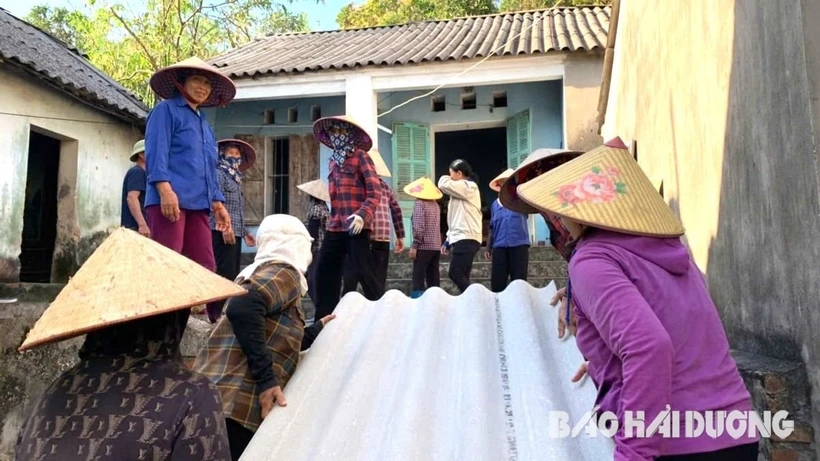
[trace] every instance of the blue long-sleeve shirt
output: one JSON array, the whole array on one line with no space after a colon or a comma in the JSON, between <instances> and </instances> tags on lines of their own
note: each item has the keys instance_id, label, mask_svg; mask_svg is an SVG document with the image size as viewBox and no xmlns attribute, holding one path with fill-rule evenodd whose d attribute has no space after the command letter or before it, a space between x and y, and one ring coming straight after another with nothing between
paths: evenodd
<instances>
[{"instance_id":1,"label":"blue long-sleeve shirt","mask_svg":"<svg viewBox=\"0 0 820 461\"><path fill-rule=\"evenodd\" d=\"M489 248L510 247L514 247L524 245L530 245L530 239L527 224L527 216L523 214L515 212L506 208L501 205L499 200L495 200L491 206L490 239Z\"/></svg>"},{"instance_id":2,"label":"blue long-sleeve shirt","mask_svg":"<svg viewBox=\"0 0 820 461\"><path fill-rule=\"evenodd\" d=\"M180 209L193 210L210 210L213 201L225 202L225 198L220 190L216 175L217 155L217 146L214 134L202 112L193 110L180 94L171 99L160 102L150 113L147 119L145 153L147 180L145 206L160 205L160 197L156 187L157 182L169 182L178 198Z\"/></svg>"}]
</instances>

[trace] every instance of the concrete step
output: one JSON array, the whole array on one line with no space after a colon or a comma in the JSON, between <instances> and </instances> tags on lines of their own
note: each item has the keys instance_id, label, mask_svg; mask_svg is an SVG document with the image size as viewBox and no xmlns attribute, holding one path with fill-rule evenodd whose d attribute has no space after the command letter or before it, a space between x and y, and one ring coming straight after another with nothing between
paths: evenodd
<instances>
[{"instance_id":1,"label":"concrete step","mask_svg":"<svg viewBox=\"0 0 820 461\"><path fill-rule=\"evenodd\" d=\"M551 246L540 246L536 247L531 247L529 251L529 258L530 262L539 261L552 261L565 262L560 254ZM391 252L390 257L390 263L404 263L411 262L408 256L408 252L406 249L403 253L398 254ZM241 259L241 266L244 267L252 263L256 253L243 253ZM485 262L484 255L485 248L483 246L474 259L475 262ZM451 258L450 254L441 256L441 262L449 262Z\"/></svg>"},{"instance_id":2,"label":"concrete step","mask_svg":"<svg viewBox=\"0 0 820 461\"><path fill-rule=\"evenodd\" d=\"M537 278L567 278L567 265L562 261L530 261L528 267L528 277ZM388 279L404 279L408 280L412 279L413 266L412 262L404 262L402 263L390 263L388 270ZM473 263L471 274L471 278L476 279L489 279L491 272L491 262L483 261ZM446 278L449 270L450 262L440 263L440 273L442 277Z\"/></svg>"}]
</instances>

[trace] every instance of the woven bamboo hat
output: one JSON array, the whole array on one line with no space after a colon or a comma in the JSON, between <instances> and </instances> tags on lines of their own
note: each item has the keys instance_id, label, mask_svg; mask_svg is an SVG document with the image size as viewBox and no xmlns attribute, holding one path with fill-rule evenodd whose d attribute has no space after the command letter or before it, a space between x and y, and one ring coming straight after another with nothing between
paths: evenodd
<instances>
[{"instance_id":1,"label":"woven bamboo hat","mask_svg":"<svg viewBox=\"0 0 820 461\"><path fill-rule=\"evenodd\" d=\"M145 152L145 139L138 141L133 145L131 154L129 158L131 162L136 162L138 155Z\"/></svg>"},{"instance_id":2,"label":"woven bamboo hat","mask_svg":"<svg viewBox=\"0 0 820 461\"><path fill-rule=\"evenodd\" d=\"M240 150L242 160L238 169L240 172L244 172L252 167L256 160L256 151L249 143L236 139L224 139L217 142L220 151L227 148L232 145L236 147Z\"/></svg>"},{"instance_id":3,"label":"woven bamboo hat","mask_svg":"<svg viewBox=\"0 0 820 461\"><path fill-rule=\"evenodd\" d=\"M215 67L196 57L191 57L180 62L156 71L150 79L149 84L154 92L163 99L171 99L178 90L177 85L184 85L183 77L187 73L202 74L207 76L212 88L210 96L200 107L225 106L236 96L236 88L232 80L221 73Z\"/></svg>"},{"instance_id":4,"label":"woven bamboo hat","mask_svg":"<svg viewBox=\"0 0 820 461\"><path fill-rule=\"evenodd\" d=\"M374 148L369 151L368 153L372 160L374 164L376 172L379 176L388 178L392 177L390 172L386 164L383 159L378 150Z\"/></svg>"},{"instance_id":5,"label":"woven bamboo hat","mask_svg":"<svg viewBox=\"0 0 820 461\"><path fill-rule=\"evenodd\" d=\"M629 234L659 237L676 237L685 234L683 227L620 139L617 138L518 187L518 194L524 201L541 210L571 219L590 226Z\"/></svg>"},{"instance_id":6,"label":"woven bamboo hat","mask_svg":"<svg viewBox=\"0 0 820 461\"><path fill-rule=\"evenodd\" d=\"M297 188L303 192L321 201L330 202L330 197L328 187L322 179L317 179L309 182L298 185Z\"/></svg>"},{"instance_id":7,"label":"woven bamboo hat","mask_svg":"<svg viewBox=\"0 0 820 461\"><path fill-rule=\"evenodd\" d=\"M118 228L95 251L70 280L32 328L19 349L21 351L45 344L71 338L99 329L134 320L170 312L247 293L243 288L158 243L125 228Z\"/></svg>"},{"instance_id":8,"label":"woven bamboo hat","mask_svg":"<svg viewBox=\"0 0 820 461\"><path fill-rule=\"evenodd\" d=\"M493 190L497 192L501 191L501 186L506 180L508 178L513 174L514 170L509 168L500 174L489 183L489 187Z\"/></svg>"},{"instance_id":9,"label":"woven bamboo hat","mask_svg":"<svg viewBox=\"0 0 820 461\"><path fill-rule=\"evenodd\" d=\"M540 175L581 155L580 151L541 148L534 151L516 168L511 176L501 184L500 199L502 205L509 210L525 214L535 214L539 211L522 200L518 197L517 187L522 184Z\"/></svg>"},{"instance_id":10,"label":"woven bamboo hat","mask_svg":"<svg viewBox=\"0 0 820 461\"><path fill-rule=\"evenodd\" d=\"M345 129L353 142L354 147L366 151L370 151L373 146L372 138L352 117L345 115L343 116L336 116L321 118L314 122L313 128L314 134L319 141L326 146L332 149L334 147L330 140L330 132L335 127Z\"/></svg>"},{"instance_id":11,"label":"woven bamboo hat","mask_svg":"<svg viewBox=\"0 0 820 461\"><path fill-rule=\"evenodd\" d=\"M436 186L428 177L424 176L406 185L403 190L405 194L417 199L426 200L440 200L443 196L442 191L436 187Z\"/></svg>"}]
</instances>

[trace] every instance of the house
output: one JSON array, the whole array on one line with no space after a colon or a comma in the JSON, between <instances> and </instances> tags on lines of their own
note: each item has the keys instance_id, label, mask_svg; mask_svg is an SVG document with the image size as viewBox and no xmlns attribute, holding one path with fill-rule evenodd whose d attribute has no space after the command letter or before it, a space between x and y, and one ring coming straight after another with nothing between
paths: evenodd
<instances>
[{"instance_id":1,"label":"house","mask_svg":"<svg viewBox=\"0 0 820 461\"><path fill-rule=\"evenodd\" d=\"M565 412L567 426L574 427L594 407L597 391L591 379L572 385L571 380L583 359L572 337L563 341L556 336L557 319L553 311L540 305L555 293L555 284L539 289L518 280L497 296L482 286L473 285L463 294L453 298L437 288L429 289L421 299L413 300L393 290L374 303L357 294L347 295L337 308L336 326L323 331L303 358L285 389L289 405L270 412L242 456L259 461L291 461L400 459L493 461L502 460L541 461L598 461L614 459L615 444L611 438L582 431L575 436L559 435L558 412Z\"/></svg>"},{"instance_id":2,"label":"house","mask_svg":"<svg viewBox=\"0 0 820 461\"><path fill-rule=\"evenodd\" d=\"M244 178L248 224L255 225L270 212L305 216L308 198L296 191L296 184L328 176L329 150L319 145L312 134L312 123L320 117L345 114L355 117L368 131L392 173L392 185L404 210L405 226L408 230L413 200L402 192L404 185L422 175L436 177L447 173L447 165L456 158L466 158L477 171L485 209L496 197L487 183L509 166L514 167L536 147L586 149L601 143L596 127L596 111L610 8L561 8L326 32L278 34L258 39L211 61L237 84L238 94L232 103L209 114L218 136L243 138L256 146L263 159ZM530 220L534 244L548 244L548 232L541 218Z\"/></svg>"},{"instance_id":3,"label":"house","mask_svg":"<svg viewBox=\"0 0 820 461\"><path fill-rule=\"evenodd\" d=\"M93 66L82 54L54 37L0 9L0 122L0 157L4 166L0 175L0 222L4 223L0 237L0 282L65 282L113 226L119 225L122 178L130 164L128 158L134 143L141 138L147 107L111 78Z\"/></svg>"},{"instance_id":4,"label":"house","mask_svg":"<svg viewBox=\"0 0 820 461\"><path fill-rule=\"evenodd\" d=\"M686 227L686 241L695 262L704 274L734 348L801 365L784 385L789 392L807 392L812 404L790 410L820 434L820 335L820 271L820 178L818 174L818 144L820 125L820 30L813 22L820 13L820 2L807 0L779 2L761 0L659 3L646 0L619 0L613 7L602 89L600 120L604 139L619 136L630 144L646 174L663 182L663 195ZM817 459L820 454L811 449L809 455L782 454L778 459ZM811 427L801 428L800 442L812 442ZM780 395L769 408L784 407ZM781 382L773 393L785 391ZM757 387L752 395L762 395Z\"/></svg>"}]
</instances>

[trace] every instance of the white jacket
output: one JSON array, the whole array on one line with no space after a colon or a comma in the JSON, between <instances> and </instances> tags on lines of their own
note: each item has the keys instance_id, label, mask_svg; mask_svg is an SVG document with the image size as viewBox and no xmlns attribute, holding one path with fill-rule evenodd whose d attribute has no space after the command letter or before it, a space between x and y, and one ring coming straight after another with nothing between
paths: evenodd
<instances>
[{"instance_id":1,"label":"white jacket","mask_svg":"<svg viewBox=\"0 0 820 461\"><path fill-rule=\"evenodd\" d=\"M461 240L473 240L482 243L483 227L480 194L477 184L471 181L463 180L453 180L449 175L443 175L438 182L438 188L451 197L448 208L448 226L447 239L451 245Z\"/></svg>"}]
</instances>

